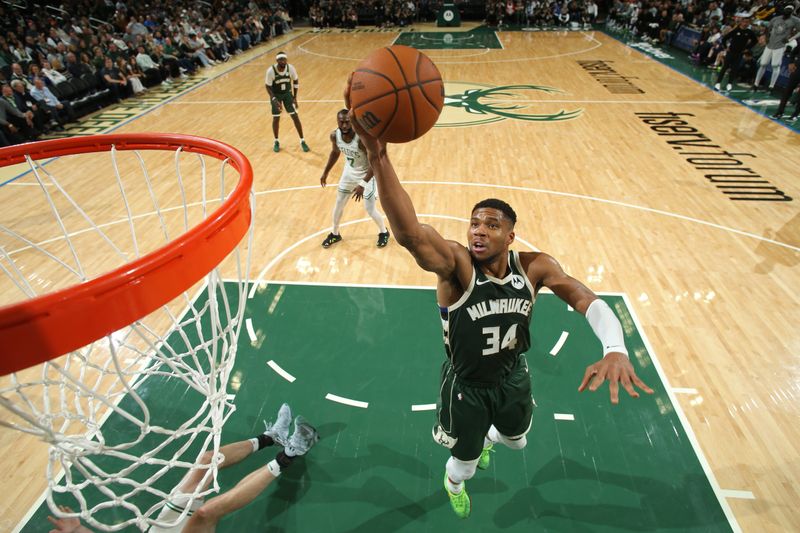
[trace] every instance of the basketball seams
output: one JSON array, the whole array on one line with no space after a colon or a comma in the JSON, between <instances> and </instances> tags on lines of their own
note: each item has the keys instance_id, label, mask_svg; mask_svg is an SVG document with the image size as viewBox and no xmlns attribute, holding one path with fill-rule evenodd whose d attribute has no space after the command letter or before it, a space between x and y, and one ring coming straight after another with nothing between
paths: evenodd
<instances>
[{"instance_id":1,"label":"basketball seams","mask_svg":"<svg viewBox=\"0 0 800 533\"><path fill-rule=\"evenodd\" d=\"M385 47L375 51L356 68L353 83L358 82L359 90L351 94L352 101L362 99L357 102L351 101L353 110L360 124L364 124L364 117L368 116L371 127L379 127L379 121L373 118L383 119L383 127L369 134L393 142L405 142L417 138L432 127L443 108L442 97L444 93L441 76L433 63L423 54L417 50L409 50L401 46ZM430 95L426 92L432 83L439 84L433 86ZM394 101L387 100L393 95Z\"/></svg>"},{"instance_id":2,"label":"basketball seams","mask_svg":"<svg viewBox=\"0 0 800 533\"><path fill-rule=\"evenodd\" d=\"M395 94L402 89L398 89L397 87L389 77L377 71L369 69L358 69L354 72L361 72L375 75L385 79L394 89L376 96L374 96L367 100L361 101L357 107L360 107L367 104L391 94Z\"/></svg>"},{"instance_id":3,"label":"basketball seams","mask_svg":"<svg viewBox=\"0 0 800 533\"><path fill-rule=\"evenodd\" d=\"M424 89L424 85L429 84L435 82L441 82L440 78L439 79L432 80L422 83L418 83L417 86L419 87L420 91L426 100L438 113L442 110L436 106L434 102L430 99Z\"/></svg>"},{"instance_id":4,"label":"basketball seams","mask_svg":"<svg viewBox=\"0 0 800 533\"><path fill-rule=\"evenodd\" d=\"M416 138L417 126L415 102L410 90L408 78L402 64L394 52L389 46L385 48L396 62L398 66L406 86L403 90L407 91L411 108L412 126L412 138ZM419 53L417 50L417 57L419 60ZM399 96L398 98L398 106L399 104Z\"/></svg>"}]
</instances>

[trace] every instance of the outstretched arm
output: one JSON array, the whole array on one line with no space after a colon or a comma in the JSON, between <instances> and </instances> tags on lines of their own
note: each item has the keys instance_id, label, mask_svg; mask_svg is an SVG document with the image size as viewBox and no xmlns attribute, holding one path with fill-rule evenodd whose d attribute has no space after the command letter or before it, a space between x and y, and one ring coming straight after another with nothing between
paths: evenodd
<instances>
[{"instance_id":1,"label":"outstretched arm","mask_svg":"<svg viewBox=\"0 0 800 533\"><path fill-rule=\"evenodd\" d=\"M613 404L619 403L619 385L621 384L631 397L638 398L639 394L634 386L649 394L654 392L638 378L627 354L622 328L618 319L609 306L581 282L566 274L555 259L545 253L531 254L521 254L527 275L533 284L547 287L577 311L585 315L595 334L603 345L603 359L587 367L578 390L581 392L588 387L590 391L595 391L607 380L609 381L610 399Z\"/></svg>"},{"instance_id":2,"label":"outstretched arm","mask_svg":"<svg viewBox=\"0 0 800 533\"><path fill-rule=\"evenodd\" d=\"M379 186L381 204L388 218L397 242L411 253L421 268L438 274L440 278L450 278L456 270L457 253L455 243L446 240L433 228L419 222L411 199L402 186L387 153L386 144L367 133L351 111L350 117L351 123L367 151L369 162ZM349 79L344 101L349 109Z\"/></svg>"}]
</instances>

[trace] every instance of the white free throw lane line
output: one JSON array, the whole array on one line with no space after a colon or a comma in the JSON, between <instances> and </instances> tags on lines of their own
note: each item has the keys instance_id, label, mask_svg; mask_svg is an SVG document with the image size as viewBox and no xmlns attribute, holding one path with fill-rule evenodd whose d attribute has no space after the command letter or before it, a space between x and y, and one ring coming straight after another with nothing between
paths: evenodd
<instances>
[{"instance_id":1,"label":"white free throw lane line","mask_svg":"<svg viewBox=\"0 0 800 533\"><path fill-rule=\"evenodd\" d=\"M676 394L698 394L698 393L697 389L693 388L671 388L672 392Z\"/></svg>"},{"instance_id":2,"label":"white free throw lane line","mask_svg":"<svg viewBox=\"0 0 800 533\"><path fill-rule=\"evenodd\" d=\"M557 342L549 352L551 356L555 356L561 349L565 343L569 335L567 331L562 331L561 335Z\"/></svg>"},{"instance_id":3,"label":"white free throw lane line","mask_svg":"<svg viewBox=\"0 0 800 533\"><path fill-rule=\"evenodd\" d=\"M252 322L251 318L247 318L245 322L248 335L251 342L251 343L255 343L257 342L257 338Z\"/></svg>"},{"instance_id":4,"label":"white free throw lane line","mask_svg":"<svg viewBox=\"0 0 800 533\"><path fill-rule=\"evenodd\" d=\"M275 372L285 379L291 383L295 381L296 378L287 372L283 369L276 363L272 360L266 362Z\"/></svg>"},{"instance_id":5,"label":"white free throw lane line","mask_svg":"<svg viewBox=\"0 0 800 533\"><path fill-rule=\"evenodd\" d=\"M329 393L324 397L327 399L339 403L356 407L364 408L368 408L368 402L364 402L350 399L342 397Z\"/></svg>"},{"instance_id":6,"label":"white free throw lane line","mask_svg":"<svg viewBox=\"0 0 800 533\"><path fill-rule=\"evenodd\" d=\"M416 405L412 405L412 411L426 411L435 410L436 408L436 404L414 404Z\"/></svg>"},{"instance_id":7,"label":"white free throw lane line","mask_svg":"<svg viewBox=\"0 0 800 533\"><path fill-rule=\"evenodd\" d=\"M756 499L753 493L749 491L737 490L724 489L720 489L721 495L726 498L747 499L754 500Z\"/></svg>"},{"instance_id":8,"label":"white free throw lane line","mask_svg":"<svg viewBox=\"0 0 800 533\"><path fill-rule=\"evenodd\" d=\"M554 418L555 420L574 421L574 415L572 414L556 413L554 413Z\"/></svg>"}]
</instances>

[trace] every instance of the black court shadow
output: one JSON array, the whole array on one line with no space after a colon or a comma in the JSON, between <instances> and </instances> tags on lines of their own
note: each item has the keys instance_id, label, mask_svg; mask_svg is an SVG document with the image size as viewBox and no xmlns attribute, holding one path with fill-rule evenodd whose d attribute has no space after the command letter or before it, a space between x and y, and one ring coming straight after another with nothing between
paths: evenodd
<instances>
[{"instance_id":1,"label":"black court shadow","mask_svg":"<svg viewBox=\"0 0 800 533\"><path fill-rule=\"evenodd\" d=\"M732 531L719 505L713 512L704 513L699 507L706 500L695 488L708 485L708 480L703 476L685 476L669 484L655 479L600 470L595 471L569 459L553 459L543 467L531 478L529 487L519 490L495 512L494 523L499 530L525 525L525 529L538 530L544 528L536 523L543 518L555 518L563 520L565 528L571 531L590 532L600 526L611 529L635 531L671 530L680 531L691 529L698 531ZM588 501L581 503L555 501L547 498L547 483L565 480L566 471L570 480L587 480L638 492L640 505L635 507L616 504L612 501ZM696 512L678 512L681 507L674 502L685 502Z\"/></svg>"}]
</instances>

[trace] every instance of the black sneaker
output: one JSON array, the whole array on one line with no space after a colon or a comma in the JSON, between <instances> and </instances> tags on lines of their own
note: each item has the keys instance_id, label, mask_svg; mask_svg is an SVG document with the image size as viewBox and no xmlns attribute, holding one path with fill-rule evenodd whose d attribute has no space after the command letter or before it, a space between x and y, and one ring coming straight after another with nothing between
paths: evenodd
<instances>
[{"instance_id":1,"label":"black sneaker","mask_svg":"<svg viewBox=\"0 0 800 533\"><path fill-rule=\"evenodd\" d=\"M792 122L797 121L798 119L798 114L794 114L790 116L788 120Z\"/></svg>"},{"instance_id":2,"label":"black sneaker","mask_svg":"<svg viewBox=\"0 0 800 533\"><path fill-rule=\"evenodd\" d=\"M378 234L377 247L381 248L386 246L388 243L390 235L388 231L381 233Z\"/></svg>"},{"instance_id":3,"label":"black sneaker","mask_svg":"<svg viewBox=\"0 0 800 533\"><path fill-rule=\"evenodd\" d=\"M324 248L328 248L332 245L338 242L342 241L342 237L340 235L336 235L332 233L329 233L322 243L322 247Z\"/></svg>"},{"instance_id":4,"label":"black sneaker","mask_svg":"<svg viewBox=\"0 0 800 533\"><path fill-rule=\"evenodd\" d=\"M783 117L782 113L777 112L769 116L774 119L779 120Z\"/></svg>"}]
</instances>

